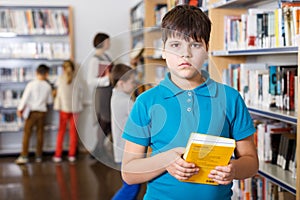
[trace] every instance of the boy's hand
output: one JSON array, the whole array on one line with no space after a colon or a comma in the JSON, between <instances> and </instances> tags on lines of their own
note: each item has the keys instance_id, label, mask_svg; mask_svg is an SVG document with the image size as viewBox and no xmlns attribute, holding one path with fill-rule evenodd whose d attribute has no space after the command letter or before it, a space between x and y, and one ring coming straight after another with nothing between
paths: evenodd
<instances>
[{"instance_id":1,"label":"boy's hand","mask_svg":"<svg viewBox=\"0 0 300 200\"><path fill-rule=\"evenodd\" d=\"M20 119L22 116L22 111L18 110L17 111L17 115Z\"/></svg>"},{"instance_id":2,"label":"boy's hand","mask_svg":"<svg viewBox=\"0 0 300 200\"><path fill-rule=\"evenodd\" d=\"M230 184L233 180L235 176L235 169L231 162L229 165L225 166L217 166L213 171L212 169L208 177L212 179L216 182L220 184L225 185Z\"/></svg>"},{"instance_id":3,"label":"boy's hand","mask_svg":"<svg viewBox=\"0 0 300 200\"><path fill-rule=\"evenodd\" d=\"M173 159L172 163L169 164L166 168L166 169L169 173L171 175L177 179L180 180L185 180L189 178L195 174L197 174L199 170L194 163L189 163L185 161L182 157L183 152L184 154L185 149L183 148L175 148L170 151L171 154L173 154L169 156L174 157L175 155L175 159Z\"/></svg>"}]
</instances>

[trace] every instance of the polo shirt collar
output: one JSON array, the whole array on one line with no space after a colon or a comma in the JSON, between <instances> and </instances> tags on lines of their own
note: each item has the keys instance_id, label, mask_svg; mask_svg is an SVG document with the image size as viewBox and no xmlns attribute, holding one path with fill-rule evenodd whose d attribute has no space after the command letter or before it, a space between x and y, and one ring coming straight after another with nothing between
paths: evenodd
<instances>
[{"instance_id":1,"label":"polo shirt collar","mask_svg":"<svg viewBox=\"0 0 300 200\"><path fill-rule=\"evenodd\" d=\"M206 80L206 81L197 87L192 90L196 95L211 97L215 97L217 92L217 86L215 81L211 79L207 71L201 70L202 76L204 76ZM169 98L177 95L187 91L180 88L173 83L170 78L170 73L168 72L165 76L164 81L163 79L160 83L161 88L160 86L161 94L162 94L164 98Z\"/></svg>"}]
</instances>

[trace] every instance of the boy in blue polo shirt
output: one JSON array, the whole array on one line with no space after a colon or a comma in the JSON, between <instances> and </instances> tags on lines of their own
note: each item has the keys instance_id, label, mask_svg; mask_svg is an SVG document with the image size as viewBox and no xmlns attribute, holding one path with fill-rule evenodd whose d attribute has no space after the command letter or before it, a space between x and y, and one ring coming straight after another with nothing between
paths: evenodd
<instances>
[{"instance_id":1,"label":"boy in blue polo shirt","mask_svg":"<svg viewBox=\"0 0 300 200\"><path fill-rule=\"evenodd\" d=\"M232 180L248 178L256 174L258 169L258 160L253 138L255 130L249 113L238 91L227 86L216 82L210 78L208 73L200 70L207 56L211 26L210 20L199 8L186 5L181 5L174 8L165 15L162 22L163 57L166 61L169 71L159 85L145 92L138 97L133 107L124 130L123 136L126 140L122 164L122 177L129 184L148 182L147 189L144 199L180 200L184 199L229 200L232 195ZM181 158L191 132L196 132L236 139L235 158L226 166L218 166L210 172L209 176L220 185L212 185L182 182L198 172L199 170L194 163L189 163ZM152 150L150 158L145 155L149 146Z\"/></svg>"}]
</instances>

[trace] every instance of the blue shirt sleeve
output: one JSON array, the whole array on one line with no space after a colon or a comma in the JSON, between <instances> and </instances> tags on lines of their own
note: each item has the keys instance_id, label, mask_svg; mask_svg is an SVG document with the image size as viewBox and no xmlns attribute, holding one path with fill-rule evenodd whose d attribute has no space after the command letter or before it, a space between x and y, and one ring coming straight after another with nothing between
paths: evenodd
<instances>
[{"instance_id":1,"label":"blue shirt sleeve","mask_svg":"<svg viewBox=\"0 0 300 200\"><path fill-rule=\"evenodd\" d=\"M130 114L126 123L122 137L127 140L141 145L144 146L149 146L150 144L150 119L149 117L147 108L144 103L140 102L139 97L134 104Z\"/></svg>"},{"instance_id":2,"label":"blue shirt sleeve","mask_svg":"<svg viewBox=\"0 0 300 200\"><path fill-rule=\"evenodd\" d=\"M247 107L246 106L244 102L244 101L240 95L238 95L235 104L235 109L234 107L235 113L232 123L232 134L234 139L237 140L241 140L249 136L250 136L256 132L256 130L253 124L253 121Z\"/></svg>"}]
</instances>

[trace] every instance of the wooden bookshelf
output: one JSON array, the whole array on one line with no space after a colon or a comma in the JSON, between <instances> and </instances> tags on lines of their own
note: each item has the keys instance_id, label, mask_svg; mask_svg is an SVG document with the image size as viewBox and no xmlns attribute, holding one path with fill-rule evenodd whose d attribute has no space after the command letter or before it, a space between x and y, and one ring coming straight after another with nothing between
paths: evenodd
<instances>
[{"instance_id":1,"label":"wooden bookshelf","mask_svg":"<svg viewBox=\"0 0 300 200\"><path fill-rule=\"evenodd\" d=\"M246 14L249 8L259 8L265 5L277 5L278 1L272 0L257 1L231 0L227 1L214 1L205 8L212 22L212 28L209 53L209 71L212 78L220 82L222 81L222 71L228 68L228 64L238 63L257 62L265 61L267 63L273 63L279 60L282 64L291 62L295 65L298 65L298 74L299 72L300 59L299 56L300 51L298 48L300 44L298 39L298 46L285 46L269 48L255 48L249 49L227 50L224 43L224 30L226 29L224 21L224 16ZM296 199L300 200L300 191L296 188L300 188L300 137L298 135L297 139L296 157L297 165L296 174L297 178L293 179L290 172L275 165L260 162L259 174L263 176L279 186L296 195ZM265 108L258 106L249 106L249 111L253 114L269 119L273 119L296 126L297 132L297 136L300 131L299 119L300 121L300 112L286 111L270 108ZM298 97L298 108L300 101ZM300 84L298 76L298 86Z\"/></svg>"},{"instance_id":2,"label":"wooden bookshelf","mask_svg":"<svg viewBox=\"0 0 300 200\"><path fill-rule=\"evenodd\" d=\"M145 61L144 65L145 69L145 75L144 79L145 83L156 84L155 82L156 72L156 67L159 66L166 66L165 62L162 58L158 57L154 57L154 53L157 48L153 45L154 40L160 40L161 38L161 34L160 27L156 24L155 11L156 6L160 4L167 4L167 0L144 0L145 6L145 19L144 24L145 30L144 35L145 53L144 51Z\"/></svg>"},{"instance_id":3,"label":"wooden bookshelf","mask_svg":"<svg viewBox=\"0 0 300 200\"><path fill-rule=\"evenodd\" d=\"M9 113L12 115L16 113L19 98L27 83L35 77L35 70L38 65L43 63L50 67L49 81L54 82L61 71L62 62L67 59L74 60L74 44L73 21L72 7L68 6L35 6L1 5L0 8L1 19L0 24L0 72L0 87L1 97L0 114ZM7 154L15 154L20 153L22 144L23 126L15 115L12 122L1 122L0 139L0 155ZM54 151L55 149L57 128L58 124L58 114L55 110L50 109L46 119L44 151ZM17 91L18 99L11 99L15 104L7 105L3 104L4 100L3 94L7 91L14 93ZM30 151L34 152L35 148L35 136L30 141ZM5 128L7 124L12 123L10 130ZM26 74L22 77L20 73Z\"/></svg>"}]
</instances>

